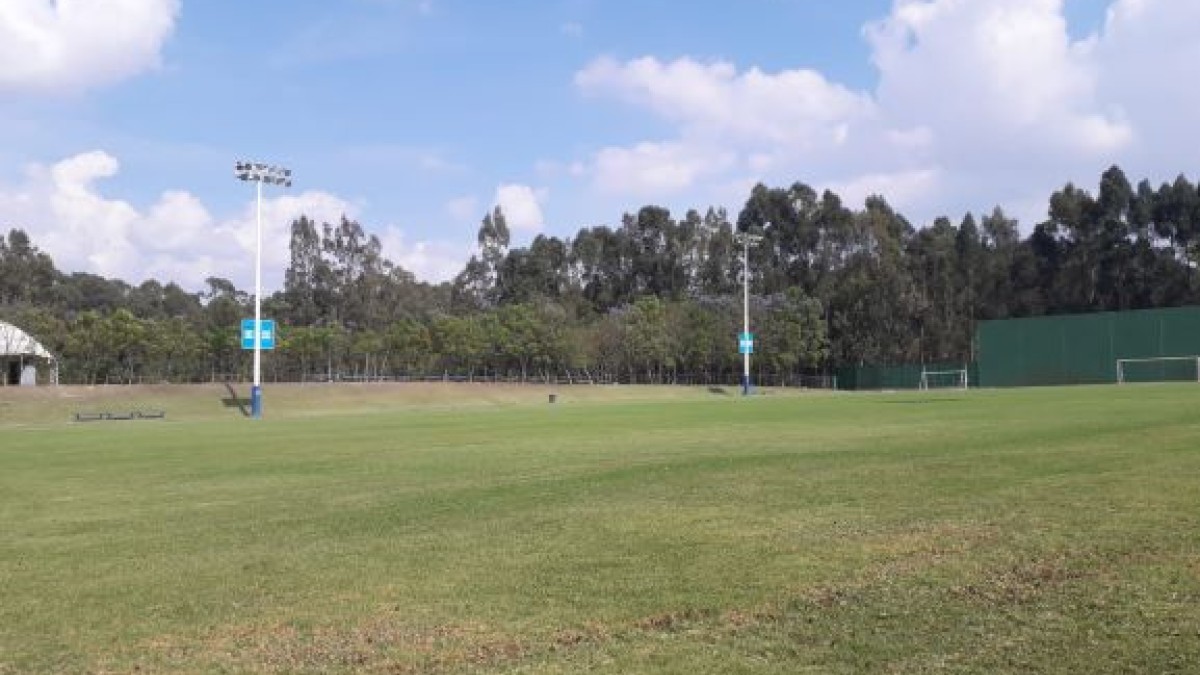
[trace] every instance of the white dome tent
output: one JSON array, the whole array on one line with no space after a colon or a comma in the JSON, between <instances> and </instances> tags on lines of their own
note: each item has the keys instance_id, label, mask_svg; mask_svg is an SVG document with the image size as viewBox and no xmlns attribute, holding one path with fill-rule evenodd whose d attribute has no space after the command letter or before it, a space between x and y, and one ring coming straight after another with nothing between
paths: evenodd
<instances>
[{"instance_id":1,"label":"white dome tent","mask_svg":"<svg viewBox=\"0 0 1200 675\"><path fill-rule=\"evenodd\" d=\"M0 386L33 386L37 384L37 363L40 361L49 364L50 384L58 384L58 361L47 349L31 336L16 326L0 320Z\"/></svg>"}]
</instances>

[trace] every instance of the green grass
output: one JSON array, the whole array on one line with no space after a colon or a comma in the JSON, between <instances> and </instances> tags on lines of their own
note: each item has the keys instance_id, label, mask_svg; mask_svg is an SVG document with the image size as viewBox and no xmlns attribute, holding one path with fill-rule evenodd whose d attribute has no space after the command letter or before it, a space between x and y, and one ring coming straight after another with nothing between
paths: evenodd
<instances>
[{"instance_id":1,"label":"green grass","mask_svg":"<svg viewBox=\"0 0 1200 675\"><path fill-rule=\"evenodd\" d=\"M561 389L554 406L537 387L267 387L266 420L251 421L221 404L218 387L0 392L0 672L519 672L524 673L1191 672L1200 661L1200 387L1167 385L908 394L721 396L703 390L603 387ZM70 423L72 410L138 407L166 408L163 421Z\"/></svg>"}]
</instances>

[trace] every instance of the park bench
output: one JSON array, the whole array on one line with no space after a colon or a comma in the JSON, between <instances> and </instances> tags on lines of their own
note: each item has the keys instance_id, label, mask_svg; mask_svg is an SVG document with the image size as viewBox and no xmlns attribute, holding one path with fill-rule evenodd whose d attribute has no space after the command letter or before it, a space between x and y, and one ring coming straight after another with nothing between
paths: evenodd
<instances>
[{"instance_id":1,"label":"park bench","mask_svg":"<svg viewBox=\"0 0 1200 675\"><path fill-rule=\"evenodd\" d=\"M165 419L166 411L157 409L147 410L113 411L80 411L75 413L74 418L76 422L120 420L161 419Z\"/></svg>"}]
</instances>

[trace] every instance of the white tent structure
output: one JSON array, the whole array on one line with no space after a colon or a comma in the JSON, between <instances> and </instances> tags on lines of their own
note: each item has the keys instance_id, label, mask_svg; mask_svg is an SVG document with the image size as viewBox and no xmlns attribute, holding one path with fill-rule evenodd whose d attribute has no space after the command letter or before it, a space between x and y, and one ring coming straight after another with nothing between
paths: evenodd
<instances>
[{"instance_id":1,"label":"white tent structure","mask_svg":"<svg viewBox=\"0 0 1200 675\"><path fill-rule=\"evenodd\" d=\"M30 335L14 325L0 321L0 386L22 385L29 386L36 385L37 364L42 361L49 365L51 384L58 384L58 361L46 348Z\"/></svg>"}]
</instances>

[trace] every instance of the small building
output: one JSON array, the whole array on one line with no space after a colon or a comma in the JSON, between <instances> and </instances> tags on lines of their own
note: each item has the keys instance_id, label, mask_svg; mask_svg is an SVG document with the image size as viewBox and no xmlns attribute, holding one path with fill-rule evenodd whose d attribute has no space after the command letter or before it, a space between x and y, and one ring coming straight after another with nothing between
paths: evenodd
<instances>
[{"instance_id":1,"label":"small building","mask_svg":"<svg viewBox=\"0 0 1200 675\"><path fill-rule=\"evenodd\" d=\"M14 325L0 321L0 386L34 386L38 384L39 365L46 374L44 381L54 385L58 384L58 361L46 348L30 335Z\"/></svg>"}]
</instances>

